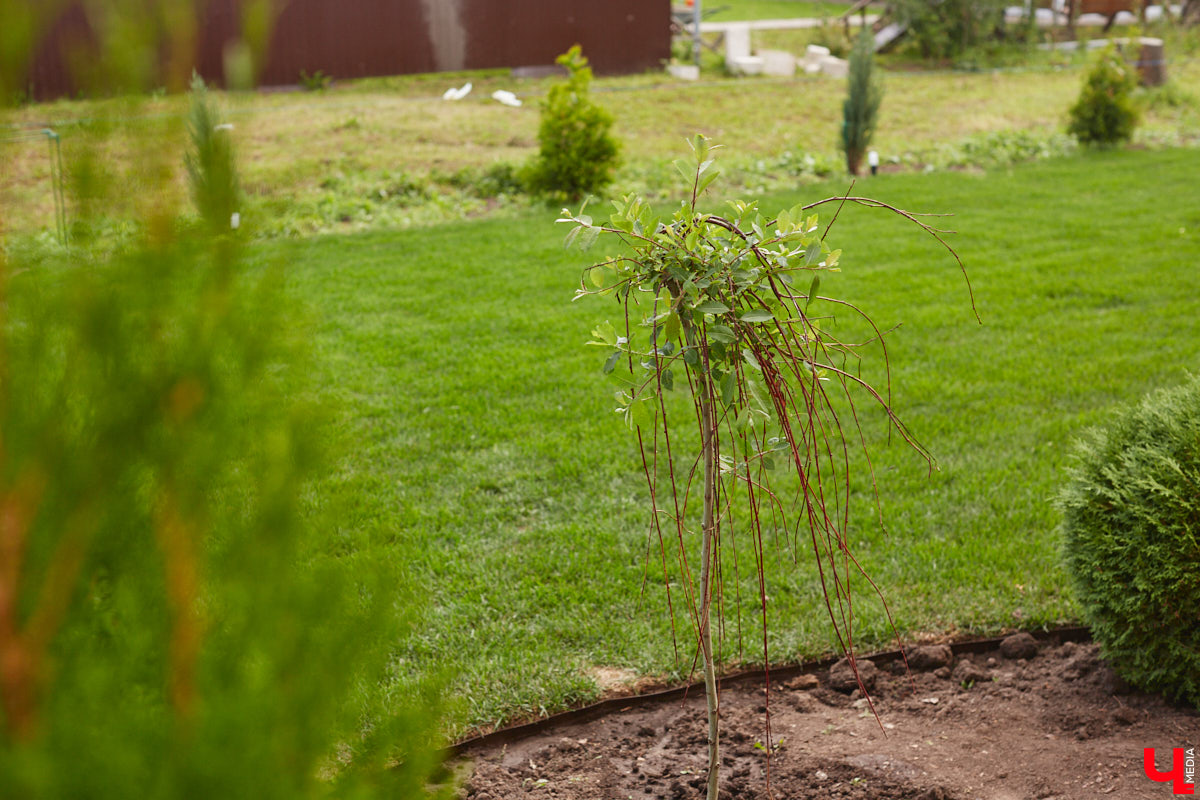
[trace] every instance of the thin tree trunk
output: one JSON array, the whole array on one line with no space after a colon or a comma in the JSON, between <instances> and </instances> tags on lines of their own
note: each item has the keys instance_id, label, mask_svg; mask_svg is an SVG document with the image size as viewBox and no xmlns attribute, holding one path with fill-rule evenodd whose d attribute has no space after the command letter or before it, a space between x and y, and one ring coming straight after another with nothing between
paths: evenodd
<instances>
[{"instance_id":1,"label":"thin tree trunk","mask_svg":"<svg viewBox=\"0 0 1200 800\"><path fill-rule=\"evenodd\" d=\"M704 496L700 585L701 597L699 628L704 671L708 719L708 763L707 800L717 800L719 787L719 700L715 672L712 643L712 595L713 563L716 531L714 514L717 470L714 426L708 380L704 378L699 385L701 414L704 472Z\"/></svg>"}]
</instances>

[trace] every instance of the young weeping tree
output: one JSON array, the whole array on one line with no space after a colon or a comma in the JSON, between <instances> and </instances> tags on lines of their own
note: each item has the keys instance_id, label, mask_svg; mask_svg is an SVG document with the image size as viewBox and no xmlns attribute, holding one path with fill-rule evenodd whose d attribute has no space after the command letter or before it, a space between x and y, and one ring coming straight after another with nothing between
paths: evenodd
<instances>
[{"instance_id":1,"label":"young weeping tree","mask_svg":"<svg viewBox=\"0 0 1200 800\"><path fill-rule=\"evenodd\" d=\"M607 225L565 210L561 221L574 225L566 240L587 249L602 235L620 240L623 252L587 267L578 296L614 297L619 305L618 323L599 323L590 343L608 351L602 370L619 379L618 410L636 434L652 506L652 534L658 537L665 570L668 558L676 562L704 676L708 709L708 799L716 800L719 783L719 704L713 634L722 605L722 549L748 537L757 564L758 600L762 615L764 659L767 663L764 536L780 534L812 551L835 637L854 664L851 579L865 574L848 547L853 442L866 443L860 431L860 402L875 406L921 459L934 463L891 410L889 386L878 390L856 374L853 366L866 343L841 341L828 323L834 311L859 316L880 346L884 336L858 307L847 301L819 294L822 275L836 271L841 250L832 249L813 209L822 205L851 203L898 213L940 240L940 232L909 212L863 197L833 197L766 216L752 203L732 202L729 217L701 212L697 200L716 177L709 141L699 135L692 143L696 165L680 169L691 182L691 197L671 217L661 218L637 195L618 201ZM689 396L699 452L689 450L667 396L676 388Z\"/></svg>"},{"instance_id":2,"label":"young weeping tree","mask_svg":"<svg viewBox=\"0 0 1200 800\"><path fill-rule=\"evenodd\" d=\"M867 150L874 135L883 94L882 84L874 65L874 40L869 30L865 28L857 39L849 60L848 93L843 105L843 122L840 145L846 156L847 168L852 175L858 175L863 155Z\"/></svg>"}]
</instances>

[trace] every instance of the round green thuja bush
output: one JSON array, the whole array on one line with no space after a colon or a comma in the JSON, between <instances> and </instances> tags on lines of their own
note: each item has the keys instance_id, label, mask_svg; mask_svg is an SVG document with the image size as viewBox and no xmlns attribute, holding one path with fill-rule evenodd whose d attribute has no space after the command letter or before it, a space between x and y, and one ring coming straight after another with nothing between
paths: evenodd
<instances>
[{"instance_id":1,"label":"round green thuja bush","mask_svg":"<svg viewBox=\"0 0 1200 800\"><path fill-rule=\"evenodd\" d=\"M527 186L535 192L576 201L590 193L599 192L611 183L619 160L620 144L611 131L615 120L607 110L595 104L590 97L592 70L577 44L556 61L568 71L568 79L551 86L542 105L539 132L539 152L525 171L524 179Z\"/></svg>"},{"instance_id":2,"label":"round green thuja bush","mask_svg":"<svg viewBox=\"0 0 1200 800\"><path fill-rule=\"evenodd\" d=\"M1082 606L1084 619L1116 672L1137 687L1200 707L1200 378L1194 378L1184 386L1151 394L1135 408L1119 415L1107 429L1096 431L1078 447L1078 463L1058 501L1062 511L1066 562Z\"/></svg>"},{"instance_id":3,"label":"round green thuja bush","mask_svg":"<svg viewBox=\"0 0 1200 800\"><path fill-rule=\"evenodd\" d=\"M1069 110L1069 131L1082 145L1109 146L1130 140L1141 114L1132 95L1138 84L1135 71L1124 59L1116 48L1111 44L1100 52L1088 73L1076 103Z\"/></svg>"}]
</instances>

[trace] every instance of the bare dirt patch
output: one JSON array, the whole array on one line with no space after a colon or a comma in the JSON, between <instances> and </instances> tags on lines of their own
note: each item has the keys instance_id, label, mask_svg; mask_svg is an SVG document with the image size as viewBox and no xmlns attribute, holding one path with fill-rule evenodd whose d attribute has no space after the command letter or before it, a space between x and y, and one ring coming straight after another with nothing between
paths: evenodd
<instances>
[{"instance_id":1,"label":"bare dirt patch","mask_svg":"<svg viewBox=\"0 0 1200 800\"><path fill-rule=\"evenodd\" d=\"M739 683L722 690L723 798L870 798L874 800L1042 800L1171 798L1170 784L1150 782L1142 771L1143 747L1157 748L1159 769L1170 769L1170 747L1200 747L1200 714L1130 690L1098 658L1096 645L1051 639L1038 642L1024 636L992 651L954 654L944 645L910 649L911 674L898 659L876 658L871 693L878 721L857 689L844 683L844 670L834 667L772 683L769 698L772 743L768 747L765 726L766 694L761 681ZM702 797L706 770L703 688L692 688L685 697L646 703L633 698L596 720L565 723L502 745L466 745L475 766L464 795L467 800L555 799L564 800L689 800Z\"/></svg>"}]
</instances>

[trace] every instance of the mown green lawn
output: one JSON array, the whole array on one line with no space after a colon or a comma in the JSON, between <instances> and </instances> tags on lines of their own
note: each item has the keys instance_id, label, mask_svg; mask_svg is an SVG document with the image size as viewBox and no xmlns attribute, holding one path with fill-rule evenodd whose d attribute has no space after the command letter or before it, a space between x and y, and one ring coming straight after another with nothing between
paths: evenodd
<instances>
[{"instance_id":1,"label":"mown green lawn","mask_svg":"<svg viewBox=\"0 0 1200 800\"><path fill-rule=\"evenodd\" d=\"M462 709L455 730L552 711L597 695L589 668L609 665L674 680L690 670L692 649L682 619L676 658L661 577L652 551L648 578L646 497L633 439L617 417L596 349L583 346L593 325L617 312L601 301L569 302L587 257L560 246L565 229L546 214L400 232L270 243L257 250L263 260L288 262L291 295L313 309L311 388L331 410L331 437L342 444L337 467L314 488L311 503L339 519L321 556L354 559L365 567L404 563L428 601L422 622L394 653L397 690L412 673L448 670ZM844 254L842 274L825 279L821 291L858 302L884 328L901 325L889 338L896 409L940 463L936 474L895 441L889 447L878 415L866 418L887 529L879 531L869 493L858 498L851 540L860 559L885 592L901 636L980 634L1068 622L1077 615L1060 561L1053 497L1065 478L1072 441L1115 407L1200 368L1200 169L1193 150L1098 152L992 174L900 174L862 180L855 190L915 211L955 211L953 244L967 263L982 324L975 321L962 275L937 244L894 216L847 207L831 235ZM832 640L808 561L792 567L788 545L769 546L770 659L782 663L829 652ZM861 586L856 637L865 649L888 644L889 626ZM735 623L725 630L729 662L763 659L752 606L745 615L741 652ZM762 201L768 210L845 190L838 183ZM742 568L743 592L755 596L752 572ZM877 353L865 374L880 378Z\"/></svg>"}]
</instances>

